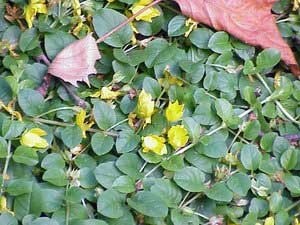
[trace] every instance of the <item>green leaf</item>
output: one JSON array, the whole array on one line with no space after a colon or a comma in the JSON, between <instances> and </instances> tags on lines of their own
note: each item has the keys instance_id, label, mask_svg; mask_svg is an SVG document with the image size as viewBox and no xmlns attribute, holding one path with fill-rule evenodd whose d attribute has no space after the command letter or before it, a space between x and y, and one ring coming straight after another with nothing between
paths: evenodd
<instances>
[{"instance_id":1,"label":"green leaf","mask_svg":"<svg viewBox=\"0 0 300 225\"><path fill-rule=\"evenodd\" d=\"M184 157L183 157L179 155L175 156L174 156L169 159L162 161L161 166L165 169L171 171L177 171L183 168L184 168Z\"/></svg>"},{"instance_id":2,"label":"green leaf","mask_svg":"<svg viewBox=\"0 0 300 225\"><path fill-rule=\"evenodd\" d=\"M0 77L0 96L1 102L2 100L4 104L8 104L12 99L13 92L10 85L9 84L3 77Z\"/></svg>"},{"instance_id":3,"label":"green leaf","mask_svg":"<svg viewBox=\"0 0 300 225\"><path fill-rule=\"evenodd\" d=\"M92 148L95 153L100 156L103 155L108 154L106 153L110 152L114 145L114 139L110 136L104 135L103 133L99 132L92 136L91 143Z\"/></svg>"},{"instance_id":4,"label":"green leaf","mask_svg":"<svg viewBox=\"0 0 300 225\"><path fill-rule=\"evenodd\" d=\"M39 43L37 32L38 31L34 28L33 28L26 30L21 34L19 42L19 46L21 50L21 51L25 52L26 51L32 50L37 47L38 47Z\"/></svg>"},{"instance_id":5,"label":"green leaf","mask_svg":"<svg viewBox=\"0 0 300 225\"><path fill-rule=\"evenodd\" d=\"M258 136L261 130L261 128L260 124L258 120L253 120L255 121L251 121L247 123L246 124L244 130L243 137L249 140L255 140Z\"/></svg>"},{"instance_id":6,"label":"green leaf","mask_svg":"<svg viewBox=\"0 0 300 225\"><path fill-rule=\"evenodd\" d=\"M283 168L287 170L291 170L294 169L297 164L298 158L298 150L291 148L290 148L282 154L280 158L280 162Z\"/></svg>"},{"instance_id":7,"label":"green leaf","mask_svg":"<svg viewBox=\"0 0 300 225\"><path fill-rule=\"evenodd\" d=\"M129 130L124 130L119 133L119 135L116 140L116 148L118 153L125 153L133 151L138 145L140 141L140 136L134 133L133 131Z\"/></svg>"},{"instance_id":8,"label":"green leaf","mask_svg":"<svg viewBox=\"0 0 300 225\"><path fill-rule=\"evenodd\" d=\"M23 122L12 120L4 120L2 126L2 133L5 139L12 139L18 137L22 133L25 128L25 124Z\"/></svg>"},{"instance_id":9,"label":"green leaf","mask_svg":"<svg viewBox=\"0 0 300 225\"><path fill-rule=\"evenodd\" d=\"M281 194L277 192L273 192L270 197L269 202L270 211L273 213L276 213L280 211L283 207L283 198Z\"/></svg>"},{"instance_id":10,"label":"green leaf","mask_svg":"<svg viewBox=\"0 0 300 225\"><path fill-rule=\"evenodd\" d=\"M123 22L127 19L124 15L114 10L106 8L97 11L93 18L93 25L98 36L99 37L101 37L108 32ZM128 23L127 25L123 26L123 28L111 35L105 40L104 41L105 43L114 47L122 47L130 41L133 35L133 32Z\"/></svg>"},{"instance_id":11,"label":"green leaf","mask_svg":"<svg viewBox=\"0 0 300 225\"><path fill-rule=\"evenodd\" d=\"M291 217L288 212L287 212L284 210L283 210L279 212L275 215L275 224L278 225L287 225L291 224Z\"/></svg>"},{"instance_id":12,"label":"green leaf","mask_svg":"<svg viewBox=\"0 0 300 225\"><path fill-rule=\"evenodd\" d=\"M157 195L165 202L168 207L172 208L176 208L180 202L182 198L182 194L179 188L173 183L169 180L165 179L157 179L151 187L151 192Z\"/></svg>"},{"instance_id":13,"label":"green leaf","mask_svg":"<svg viewBox=\"0 0 300 225\"><path fill-rule=\"evenodd\" d=\"M66 172L62 169L55 168L51 168L51 169L46 170L44 174L43 175L42 179L56 186L66 186L68 182L67 179Z\"/></svg>"},{"instance_id":14,"label":"green leaf","mask_svg":"<svg viewBox=\"0 0 300 225\"><path fill-rule=\"evenodd\" d=\"M36 116L42 113L43 113L46 108L46 107L43 96L37 91L30 89L24 89L20 91L18 95L18 103L25 114L29 116Z\"/></svg>"},{"instance_id":15,"label":"green leaf","mask_svg":"<svg viewBox=\"0 0 300 225\"><path fill-rule=\"evenodd\" d=\"M157 80L154 79L150 77L145 77L143 83L143 88L147 93L152 94L150 95L154 98L160 97L159 96L161 92L161 87Z\"/></svg>"},{"instance_id":16,"label":"green leaf","mask_svg":"<svg viewBox=\"0 0 300 225\"><path fill-rule=\"evenodd\" d=\"M121 155L116 162L116 167L125 174L129 176L134 179L137 179L142 177L142 173L138 171L142 168L143 162L140 157L136 154L132 153L126 153L122 155Z\"/></svg>"},{"instance_id":17,"label":"green leaf","mask_svg":"<svg viewBox=\"0 0 300 225\"><path fill-rule=\"evenodd\" d=\"M257 169L262 159L262 156L258 149L256 145L251 144L247 144L243 146L241 150L241 161L243 165L247 170L251 170L253 171Z\"/></svg>"},{"instance_id":18,"label":"green leaf","mask_svg":"<svg viewBox=\"0 0 300 225\"><path fill-rule=\"evenodd\" d=\"M113 218L107 219L107 220L109 224L110 225L136 225L136 223L131 213L128 209L124 209L124 213L122 217L115 219L111 219Z\"/></svg>"},{"instance_id":19,"label":"green leaf","mask_svg":"<svg viewBox=\"0 0 300 225\"><path fill-rule=\"evenodd\" d=\"M263 134L265 135L261 138L260 143L261 148L268 152L271 152L272 150L273 143L277 135L277 134L273 132L268 132L270 133Z\"/></svg>"},{"instance_id":20,"label":"green leaf","mask_svg":"<svg viewBox=\"0 0 300 225\"><path fill-rule=\"evenodd\" d=\"M273 68L276 65L280 62L281 56L279 51L275 49L270 48L264 50L260 53L258 55L256 60L257 70L260 72L264 70Z\"/></svg>"},{"instance_id":21,"label":"green leaf","mask_svg":"<svg viewBox=\"0 0 300 225\"><path fill-rule=\"evenodd\" d=\"M59 224L56 220L45 217L40 217L42 218L37 218L37 219L33 221L31 225L59 225Z\"/></svg>"},{"instance_id":22,"label":"green leaf","mask_svg":"<svg viewBox=\"0 0 300 225\"><path fill-rule=\"evenodd\" d=\"M55 32L46 34L45 37L45 49L48 57L52 60L53 60L58 53L63 49L76 40L72 35L68 33L61 30L56 30Z\"/></svg>"},{"instance_id":23,"label":"green leaf","mask_svg":"<svg viewBox=\"0 0 300 225\"><path fill-rule=\"evenodd\" d=\"M205 193L207 196L207 197L216 201L226 202L230 202L231 201L233 197L233 193L229 190L225 183L216 183L210 188L205 191Z\"/></svg>"},{"instance_id":24,"label":"green leaf","mask_svg":"<svg viewBox=\"0 0 300 225\"><path fill-rule=\"evenodd\" d=\"M168 213L168 208L164 201L159 197L155 194L152 193L148 191L140 191L133 196L127 200L128 205L137 211L147 216L154 217L166 217Z\"/></svg>"},{"instance_id":25,"label":"green leaf","mask_svg":"<svg viewBox=\"0 0 300 225\"><path fill-rule=\"evenodd\" d=\"M232 46L230 42L229 35L226 33L222 31L221 31L213 34L209 40L208 45L208 47L212 50L217 53L224 53L232 50Z\"/></svg>"},{"instance_id":26,"label":"green leaf","mask_svg":"<svg viewBox=\"0 0 300 225\"><path fill-rule=\"evenodd\" d=\"M100 195L97 201L97 211L103 215L110 218L117 218L121 217L124 213L125 201L125 195L121 194L118 192L114 190L107 190Z\"/></svg>"},{"instance_id":27,"label":"green leaf","mask_svg":"<svg viewBox=\"0 0 300 225\"><path fill-rule=\"evenodd\" d=\"M41 164L41 167L45 169L49 169L54 168L61 169L65 167L65 162L61 155L57 153L53 153L46 155Z\"/></svg>"},{"instance_id":28,"label":"green leaf","mask_svg":"<svg viewBox=\"0 0 300 225\"><path fill-rule=\"evenodd\" d=\"M112 186L113 189L118 191L122 193L131 193L135 191L136 190L135 186L135 182L134 181L130 176L124 176L126 175L118 177L113 183Z\"/></svg>"},{"instance_id":29,"label":"green leaf","mask_svg":"<svg viewBox=\"0 0 300 225\"><path fill-rule=\"evenodd\" d=\"M67 146L72 149L73 148L77 146L81 143L82 139L82 132L80 128L76 125L74 126L72 126L64 128L61 132L61 136L62 140L66 146Z\"/></svg>"},{"instance_id":30,"label":"green leaf","mask_svg":"<svg viewBox=\"0 0 300 225\"><path fill-rule=\"evenodd\" d=\"M233 115L233 111L232 106L226 99L218 99L215 101L215 105L217 112L218 116L222 118L223 121L227 121L231 119Z\"/></svg>"},{"instance_id":31,"label":"green leaf","mask_svg":"<svg viewBox=\"0 0 300 225\"><path fill-rule=\"evenodd\" d=\"M189 138L190 136L193 142L199 141L197 140L200 138L200 134L201 128L199 124L191 117L187 117L183 119L183 124L184 126L187 130L189 134Z\"/></svg>"},{"instance_id":32,"label":"green leaf","mask_svg":"<svg viewBox=\"0 0 300 225\"><path fill-rule=\"evenodd\" d=\"M112 187L113 183L118 177L122 175L116 167L114 162L107 162L101 164L95 168L94 172L96 179L103 187L107 188L107 189Z\"/></svg>"},{"instance_id":33,"label":"green leaf","mask_svg":"<svg viewBox=\"0 0 300 225\"><path fill-rule=\"evenodd\" d=\"M251 187L251 181L247 174L241 173L237 173L232 176L231 176L227 182L227 186L232 190L232 192L237 194L242 197L247 195L248 192Z\"/></svg>"},{"instance_id":34,"label":"green leaf","mask_svg":"<svg viewBox=\"0 0 300 225\"><path fill-rule=\"evenodd\" d=\"M300 177L298 176L294 176L290 174L284 174L283 179L285 185L288 190L293 193L299 195L300 193Z\"/></svg>"},{"instance_id":35,"label":"green leaf","mask_svg":"<svg viewBox=\"0 0 300 225\"><path fill-rule=\"evenodd\" d=\"M209 41L213 33L210 29L206 28L197 28L199 29L195 29L189 36L190 41L197 47L200 48L205 49L209 49L208 44L209 46Z\"/></svg>"},{"instance_id":36,"label":"green leaf","mask_svg":"<svg viewBox=\"0 0 300 225\"><path fill-rule=\"evenodd\" d=\"M13 159L15 162L24 164L29 166L33 166L37 164L39 161L39 159L35 149L24 146L18 146L13 155Z\"/></svg>"},{"instance_id":37,"label":"green leaf","mask_svg":"<svg viewBox=\"0 0 300 225\"><path fill-rule=\"evenodd\" d=\"M96 219L87 219L85 220L78 220L72 221L72 225L108 225L105 221Z\"/></svg>"},{"instance_id":38,"label":"green leaf","mask_svg":"<svg viewBox=\"0 0 300 225\"><path fill-rule=\"evenodd\" d=\"M203 172L199 169L195 167L186 167L176 172L175 171L174 180L178 186L179 185L182 188L187 191L194 192L201 192L205 190L204 182L205 180L205 176Z\"/></svg>"},{"instance_id":39,"label":"green leaf","mask_svg":"<svg viewBox=\"0 0 300 225\"><path fill-rule=\"evenodd\" d=\"M106 103L102 101L98 101L98 100L94 102L93 115L94 113L95 120L99 128L105 130L109 128L115 124L117 119L116 120L116 115L114 110L111 107L111 106Z\"/></svg>"},{"instance_id":40,"label":"green leaf","mask_svg":"<svg viewBox=\"0 0 300 225\"><path fill-rule=\"evenodd\" d=\"M200 224L199 217L190 213L186 213L179 210L181 209L173 209L171 212L171 219L174 225L196 225Z\"/></svg>"},{"instance_id":41,"label":"green leaf","mask_svg":"<svg viewBox=\"0 0 300 225\"><path fill-rule=\"evenodd\" d=\"M269 210L268 202L266 200L258 198L253 198L251 201L249 209L249 213L250 212L257 214L259 218L263 217L267 215Z\"/></svg>"},{"instance_id":42,"label":"green leaf","mask_svg":"<svg viewBox=\"0 0 300 225\"><path fill-rule=\"evenodd\" d=\"M17 220L14 216L9 213L4 212L4 214L3 212L0 216L0 224L11 225L18 225L18 221Z\"/></svg>"},{"instance_id":43,"label":"green leaf","mask_svg":"<svg viewBox=\"0 0 300 225\"><path fill-rule=\"evenodd\" d=\"M23 178L19 179L15 179L8 182L6 191L11 195L14 196L22 195L27 193L31 193L32 191L33 186L33 182L27 179Z\"/></svg>"}]
</instances>

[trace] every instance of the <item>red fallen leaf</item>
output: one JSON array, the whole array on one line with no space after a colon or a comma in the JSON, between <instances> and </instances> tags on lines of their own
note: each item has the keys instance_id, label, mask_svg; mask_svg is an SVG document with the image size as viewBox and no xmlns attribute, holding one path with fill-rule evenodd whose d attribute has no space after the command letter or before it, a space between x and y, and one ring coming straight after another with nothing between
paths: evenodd
<instances>
[{"instance_id":1,"label":"red fallen leaf","mask_svg":"<svg viewBox=\"0 0 300 225\"><path fill-rule=\"evenodd\" d=\"M183 13L188 16L201 23L203 23L218 30L223 30L229 33L248 44L262 47L263 48L275 48L281 52L282 60L288 65L289 65L292 71L296 76L300 76L300 69L291 49L283 39L276 25L276 21L274 17L271 13L272 4L277 0L175 0L179 5Z\"/></svg>"},{"instance_id":2,"label":"red fallen leaf","mask_svg":"<svg viewBox=\"0 0 300 225\"><path fill-rule=\"evenodd\" d=\"M69 82L76 87L78 81L85 81L89 86L88 75L96 73L96 70L94 66L96 61L101 58L96 42L91 33L84 38L76 41L72 43L65 48L57 55L48 68L48 73L54 76L58 77L67 82Z\"/></svg>"}]
</instances>

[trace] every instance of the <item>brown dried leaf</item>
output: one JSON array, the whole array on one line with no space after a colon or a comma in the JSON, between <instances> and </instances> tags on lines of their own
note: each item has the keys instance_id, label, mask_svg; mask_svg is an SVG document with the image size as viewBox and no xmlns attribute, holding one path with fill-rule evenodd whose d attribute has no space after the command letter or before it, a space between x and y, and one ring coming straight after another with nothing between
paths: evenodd
<instances>
[{"instance_id":1,"label":"brown dried leaf","mask_svg":"<svg viewBox=\"0 0 300 225\"><path fill-rule=\"evenodd\" d=\"M48 69L48 73L57 77L58 77L67 82L69 82L76 87L78 81L85 81L89 86L88 75L96 73L96 70L94 66L96 61L101 58L95 39L94 39L90 33L88 36L80 40L76 41L72 43L64 49L58 54L50 65Z\"/></svg>"},{"instance_id":2,"label":"brown dried leaf","mask_svg":"<svg viewBox=\"0 0 300 225\"><path fill-rule=\"evenodd\" d=\"M300 75L300 69L291 49L283 39L276 25L276 21L274 17L271 13L272 4L277 0L175 0L179 5L183 13L184 14L201 23L203 23L218 30L223 30L229 33L248 44L265 48L277 48L281 53L282 60L288 65L289 65L293 73L298 76Z\"/></svg>"}]
</instances>

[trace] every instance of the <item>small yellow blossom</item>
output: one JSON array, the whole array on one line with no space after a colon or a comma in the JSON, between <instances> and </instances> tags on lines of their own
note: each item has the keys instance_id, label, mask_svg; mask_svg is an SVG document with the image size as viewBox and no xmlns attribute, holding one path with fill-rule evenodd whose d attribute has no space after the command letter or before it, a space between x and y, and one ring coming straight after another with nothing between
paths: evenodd
<instances>
[{"instance_id":1,"label":"small yellow blossom","mask_svg":"<svg viewBox=\"0 0 300 225\"><path fill-rule=\"evenodd\" d=\"M265 220L264 225L274 225L275 223L274 218L272 217L267 217Z\"/></svg>"},{"instance_id":2,"label":"small yellow blossom","mask_svg":"<svg viewBox=\"0 0 300 225\"><path fill-rule=\"evenodd\" d=\"M143 144L142 142L143 152L147 152L151 151L159 155L162 155L167 154L167 149L165 143L165 138L161 137L157 135L148 135L150 136L142 137Z\"/></svg>"},{"instance_id":3,"label":"small yellow blossom","mask_svg":"<svg viewBox=\"0 0 300 225\"><path fill-rule=\"evenodd\" d=\"M171 127L168 132L168 142L173 148L177 150L178 149L186 145L188 141L189 137L188 135L188 131L185 129L183 125L177 125Z\"/></svg>"},{"instance_id":4,"label":"small yellow blossom","mask_svg":"<svg viewBox=\"0 0 300 225\"><path fill-rule=\"evenodd\" d=\"M295 10L299 9L300 5L300 0L294 0L293 7L293 11L297 11Z\"/></svg>"},{"instance_id":5,"label":"small yellow blossom","mask_svg":"<svg viewBox=\"0 0 300 225\"><path fill-rule=\"evenodd\" d=\"M80 16L81 14L81 8L79 0L71 0L73 10L73 14L76 16Z\"/></svg>"},{"instance_id":6,"label":"small yellow blossom","mask_svg":"<svg viewBox=\"0 0 300 225\"><path fill-rule=\"evenodd\" d=\"M151 116L153 115L154 111L154 102L152 99L152 98L151 94L146 93L143 89L140 94L139 94L137 106L136 113L139 119L145 119L146 124L149 123L151 123Z\"/></svg>"},{"instance_id":7,"label":"small yellow blossom","mask_svg":"<svg viewBox=\"0 0 300 225\"><path fill-rule=\"evenodd\" d=\"M0 213L2 213L7 212L12 214L13 216L14 214L14 212L13 212L7 208L7 201L6 197L2 196L0 198Z\"/></svg>"},{"instance_id":8,"label":"small yellow blossom","mask_svg":"<svg viewBox=\"0 0 300 225\"><path fill-rule=\"evenodd\" d=\"M187 20L185 24L185 25L188 29L185 33L185 35L183 36L187 37L189 36L191 32L197 28L198 23L190 18L190 19Z\"/></svg>"},{"instance_id":9,"label":"small yellow blossom","mask_svg":"<svg viewBox=\"0 0 300 225\"><path fill-rule=\"evenodd\" d=\"M294 221L293 225L300 225L299 219L297 218L295 218Z\"/></svg>"},{"instance_id":10,"label":"small yellow blossom","mask_svg":"<svg viewBox=\"0 0 300 225\"><path fill-rule=\"evenodd\" d=\"M101 92L101 99L106 100L114 100L118 98L118 95L119 97L122 93L119 91L112 91L112 87L102 87Z\"/></svg>"},{"instance_id":11,"label":"small yellow blossom","mask_svg":"<svg viewBox=\"0 0 300 225\"><path fill-rule=\"evenodd\" d=\"M158 81L161 86L162 86L166 89L167 89L172 85L176 85L181 86L183 85L183 81L174 76L172 76L169 70L169 68L166 68L164 72L164 78L159 78Z\"/></svg>"},{"instance_id":12,"label":"small yellow blossom","mask_svg":"<svg viewBox=\"0 0 300 225\"><path fill-rule=\"evenodd\" d=\"M151 7L141 14L135 18L135 19L139 21L140 20L148 22L152 22L152 19L156 17L160 16L160 11L157 9L153 7ZM140 0L140 1L134 4L130 9L131 10L133 14L135 14L139 11L141 10L146 6L152 2L152 0Z\"/></svg>"},{"instance_id":13,"label":"small yellow blossom","mask_svg":"<svg viewBox=\"0 0 300 225\"><path fill-rule=\"evenodd\" d=\"M48 143L47 143L46 139L45 139L41 137L47 135L47 133L43 130L39 128L33 128L28 131L25 131L21 137L20 141L22 145L30 147L40 148L44 148L48 147Z\"/></svg>"},{"instance_id":14,"label":"small yellow blossom","mask_svg":"<svg viewBox=\"0 0 300 225\"><path fill-rule=\"evenodd\" d=\"M166 117L168 121L173 122L177 121L177 120L181 119L181 118L183 114L184 108L184 104L180 105L177 99L174 103L169 103L169 104L166 110Z\"/></svg>"},{"instance_id":15,"label":"small yellow blossom","mask_svg":"<svg viewBox=\"0 0 300 225\"><path fill-rule=\"evenodd\" d=\"M28 5L26 6L25 7L24 11L25 15L25 19L27 23L29 28L33 27L32 26L33 21L38 13L46 14L47 12L46 0L30 0Z\"/></svg>"},{"instance_id":16,"label":"small yellow blossom","mask_svg":"<svg viewBox=\"0 0 300 225\"><path fill-rule=\"evenodd\" d=\"M86 131L93 126L94 122L93 121L88 123L85 123L86 112L85 110L81 108L79 112L77 113L76 118L76 125L78 125L78 127L82 130L82 134L83 138L86 138Z\"/></svg>"},{"instance_id":17,"label":"small yellow blossom","mask_svg":"<svg viewBox=\"0 0 300 225\"><path fill-rule=\"evenodd\" d=\"M8 103L7 107L0 99L0 109L2 108L11 115L15 117L20 121L22 121L22 116L20 112L14 110L13 107L13 102Z\"/></svg>"}]
</instances>

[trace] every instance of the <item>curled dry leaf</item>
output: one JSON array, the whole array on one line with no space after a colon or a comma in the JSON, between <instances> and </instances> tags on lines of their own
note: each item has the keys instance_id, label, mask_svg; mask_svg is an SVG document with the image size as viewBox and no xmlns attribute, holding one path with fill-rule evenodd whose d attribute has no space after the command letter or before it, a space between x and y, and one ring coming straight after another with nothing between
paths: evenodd
<instances>
[{"instance_id":1,"label":"curled dry leaf","mask_svg":"<svg viewBox=\"0 0 300 225\"><path fill-rule=\"evenodd\" d=\"M277 0L175 0L179 5L183 13L188 16L201 23L203 23L218 30L223 30L229 33L248 44L262 47L263 48L275 48L281 52L282 60L288 65L289 65L292 71L295 75L300 76L300 69L291 49L283 39L276 25L276 21L271 12L272 5Z\"/></svg>"},{"instance_id":2,"label":"curled dry leaf","mask_svg":"<svg viewBox=\"0 0 300 225\"><path fill-rule=\"evenodd\" d=\"M48 73L57 77L58 77L67 82L69 82L76 87L78 81L85 81L89 86L88 75L96 73L96 70L94 66L96 61L101 58L96 42L91 33L88 36L80 40L78 40L72 43L65 48L58 54L50 65L48 69Z\"/></svg>"}]
</instances>

